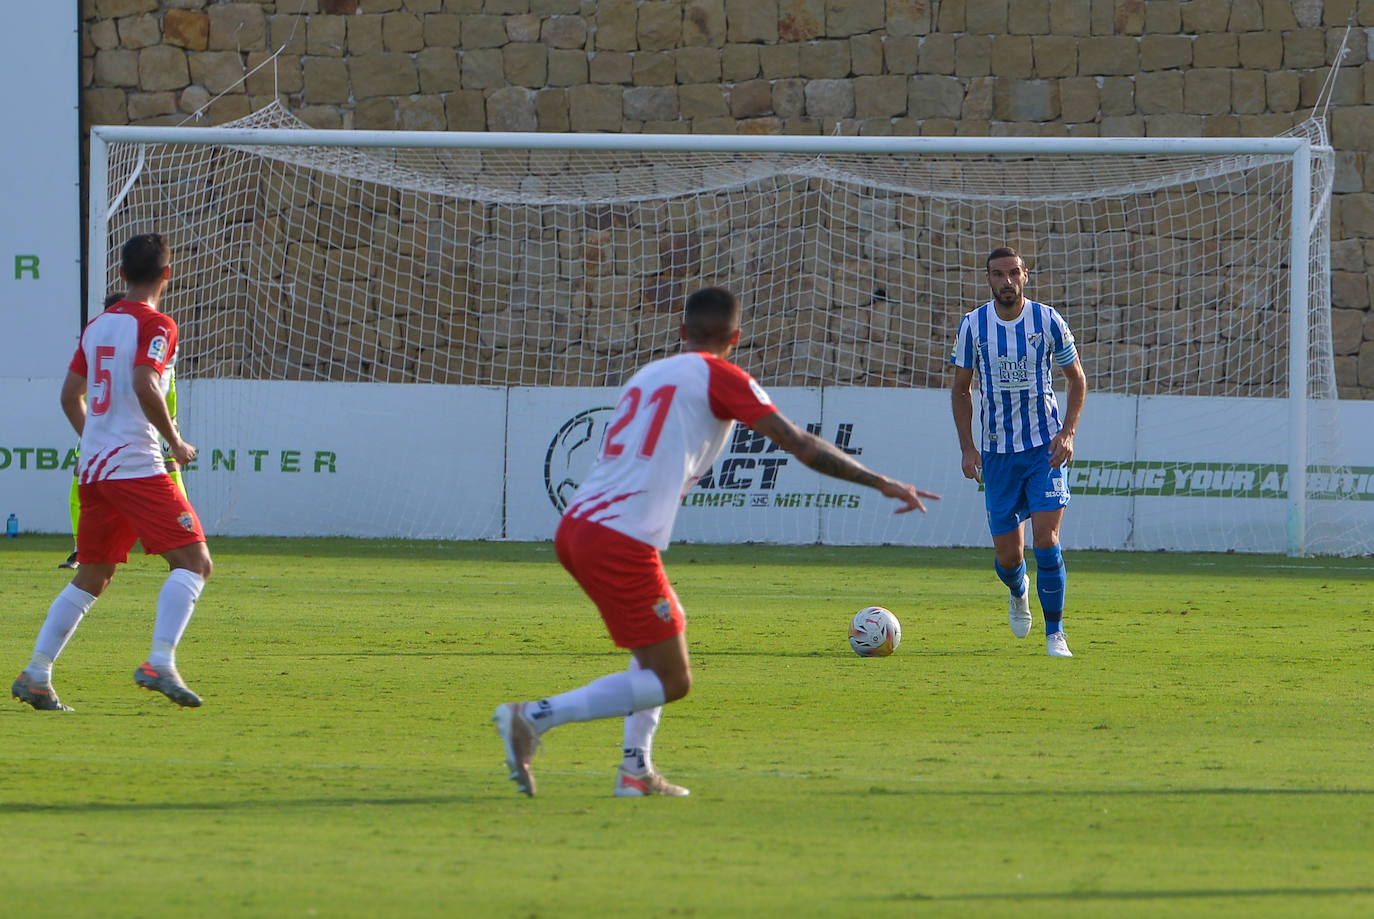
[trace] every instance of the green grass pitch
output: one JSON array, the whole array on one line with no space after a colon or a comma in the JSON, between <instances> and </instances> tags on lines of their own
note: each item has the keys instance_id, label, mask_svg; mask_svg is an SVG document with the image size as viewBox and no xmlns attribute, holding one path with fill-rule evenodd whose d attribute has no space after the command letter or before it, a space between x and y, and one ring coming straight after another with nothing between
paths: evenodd
<instances>
[{"instance_id":1,"label":"green grass pitch","mask_svg":"<svg viewBox=\"0 0 1374 919\"><path fill-rule=\"evenodd\" d=\"M687 800L611 798L622 724L617 720L557 728L534 763L541 794L525 800L507 779L489 714L498 702L559 692L626 664L547 545L213 539L217 567L178 655L183 675L207 702L185 711L134 687L131 671L146 655L162 561L136 557L90 614L57 666L55 684L74 714L38 713L10 699L0 712L0 818L7 853L0 861L0 901L12 915L346 917L1162 917L1374 916L1374 561L1068 552L1070 661L1046 658L1039 624L1025 641L1012 638L988 551L674 546L665 563L687 609L696 683L691 697L666 709L654 756L666 776L693 789ZM25 663L50 599L65 581L62 538L0 539L0 643L12 677ZM903 644L892 658L861 660L848 650L844 628L855 609L888 605L904 623Z\"/></svg>"}]
</instances>

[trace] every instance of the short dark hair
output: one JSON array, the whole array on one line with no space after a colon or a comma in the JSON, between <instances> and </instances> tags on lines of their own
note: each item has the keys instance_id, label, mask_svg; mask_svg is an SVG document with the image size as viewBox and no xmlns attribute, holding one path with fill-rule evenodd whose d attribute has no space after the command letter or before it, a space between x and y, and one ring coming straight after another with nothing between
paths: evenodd
<instances>
[{"instance_id":1,"label":"short dark hair","mask_svg":"<svg viewBox=\"0 0 1374 919\"><path fill-rule=\"evenodd\" d=\"M729 340L739 326L740 305L733 293L723 287L707 287L697 291L689 296L686 303L684 321L689 337L698 341L719 342Z\"/></svg>"},{"instance_id":2,"label":"short dark hair","mask_svg":"<svg viewBox=\"0 0 1374 919\"><path fill-rule=\"evenodd\" d=\"M156 233L135 235L124 244L121 254L121 264L126 280L131 284L140 284L156 281L170 262L170 247L161 235Z\"/></svg>"},{"instance_id":3,"label":"short dark hair","mask_svg":"<svg viewBox=\"0 0 1374 919\"><path fill-rule=\"evenodd\" d=\"M999 246L993 250L986 260L985 267L990 268L991 261L1002 258L1011 257L1021 258L1019 254L1016 250L1009 246Z\"/></svg>"},{"instance_id":4,"label":"short dark hair","mask_svg":"<svg viewBox=\"0 0 1374 919\"><path fill-rule=\"evenodd\" d=\"M125 299L126 292L121 291L108 294L105 298L103 304L103 308L107 309Z\"/></svg>"}]
</instances>

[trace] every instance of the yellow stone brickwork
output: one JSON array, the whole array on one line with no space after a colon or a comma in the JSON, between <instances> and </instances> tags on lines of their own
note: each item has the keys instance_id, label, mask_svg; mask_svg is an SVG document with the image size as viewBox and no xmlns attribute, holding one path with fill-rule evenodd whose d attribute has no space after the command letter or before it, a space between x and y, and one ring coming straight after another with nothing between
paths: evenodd
<instances>
[{"instance_id":1,"label":"yellow stone brickwork","mask_svg":"<svg viewBox=\"0 0 1374 919\"><path fill-rule=\"evenodd\" d=\"M1368 274L1374 262L1374 66L1368 59L1373 0L447 0L82 0L81 76L85 124L177 124L196 112L207 125L241 117L275 99L309 124L323 128L451 130L950 135L1138 136L1156 135L1263 136L1278 134L1310 115L1350 21L1356 25L1331 98L1329 128L1337 156L1331 251L1334 352L1340 394L1348 398L1374 398L1374 318ZM456 336L490 340L509 335L509 317L485 316ZM369 331L369 347L384 348L385 331Z\"/></svg>"}]
</instances>

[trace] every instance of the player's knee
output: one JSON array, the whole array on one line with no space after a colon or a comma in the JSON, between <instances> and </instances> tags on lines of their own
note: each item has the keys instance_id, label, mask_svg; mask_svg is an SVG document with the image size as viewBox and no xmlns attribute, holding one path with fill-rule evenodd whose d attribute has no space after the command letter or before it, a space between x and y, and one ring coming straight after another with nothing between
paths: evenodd
<instances>
[{"instance_id":1,"label":"player's knee","mask_svg":"<svg viewBox=\"0 0 1374 919\"><path fill-rule=\"evenodd\" d=\"M183 551L177 550L169 553L165 556L171 569L183 569L199 576L204 580L209 580L213 570L213 563L208 551L203 548L205 544L197 544L201 551Z\"/></svg>"},{"instance_id":2,"label":"player's knee","mask_svg":"<svg viewBox=\"0 0 1374 919\"><path fill-rule=\"evenodd\" d=\"M1003 551L999 549L994 555L997 563L1007 570L1015 570L1024 560L1024 553L1017 549Z\"/></svg>"},{"instance_id":3,"label":"player's knee","mask_svg":"<svg viewBox=\"0 0 1374 919\"><path fill-rule=\"evenodd\" d=\"M663 685L665 696L665 702L672 702L683 698L688 695L692 684L692 677L689 668L666 675L660 674L660 679Z\"/></svg>"},{"instance_id":4,"label":"player's knee","mask_svg":"<svg viewBox=\"0 0 1374 919\"><path fill-rule=\"evenodd\" d=\"M72 585L94 597L100 597L112 581L112 573L107 574L97 568L97 566L83 565L71 581Z\"/></svg>"}]
</instances>

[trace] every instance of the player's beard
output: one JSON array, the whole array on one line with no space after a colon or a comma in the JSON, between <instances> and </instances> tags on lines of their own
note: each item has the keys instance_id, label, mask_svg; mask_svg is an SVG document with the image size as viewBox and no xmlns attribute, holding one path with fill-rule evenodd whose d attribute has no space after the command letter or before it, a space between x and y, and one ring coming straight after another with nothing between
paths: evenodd
<instances>
[{"instance_id":1,"label":"player's beard","mask_svg":"<svg viewBox=\"0 0 1374 919\"><path fill-rule=\"evenodd\" d=\"M1000 290L995 293L995 298L998 305L1007 308L1013 308L1021 301L1021 292L1013 288Z\"/></svg>"}]
</instances>

